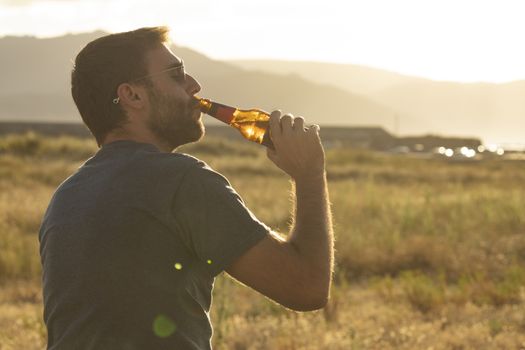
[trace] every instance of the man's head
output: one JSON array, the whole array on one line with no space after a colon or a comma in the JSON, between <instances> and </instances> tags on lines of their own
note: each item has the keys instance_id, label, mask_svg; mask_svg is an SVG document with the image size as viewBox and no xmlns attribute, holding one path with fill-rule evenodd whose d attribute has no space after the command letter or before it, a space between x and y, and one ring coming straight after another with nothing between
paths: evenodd
<instances>
[{"instance_id":1,"label":"man's head","mask_svg":"<svg viewBox=\"0 0 525 350\"><path fill-rule=\"evenodd\" d=\"M72 73L72 95L83 120L95 137L99 145L104 143L108 136L118 133L124 137L140 135L140 139L153 139L167 148L174 148L182 144L198 140L203 134L203 128L196 102L192 96L200 90L200 85L189 75L185 73L182 61L168 49L168 30L165 26L154 28L142 28L134 31L109 35L92 41L77 55Z\"/></svg>"}]
</instances>

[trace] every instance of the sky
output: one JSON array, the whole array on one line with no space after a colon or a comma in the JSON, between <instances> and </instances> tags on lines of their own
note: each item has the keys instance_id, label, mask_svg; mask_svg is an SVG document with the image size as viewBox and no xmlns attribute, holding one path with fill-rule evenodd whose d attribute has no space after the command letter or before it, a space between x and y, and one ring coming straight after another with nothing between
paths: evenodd
<instances>
[{"instance_id":1,"label":"sky","mask_svg":"<svg viewBox=\"0 0 525 350\"><path fill-rule=\"evenodd\" d=\"M469 82L505 82L525 79L525 20L525 0L325 0L321 1L249 0L0 0L0 36L13 35L28 35L47 37L98 30L113 32L130 30L145 26L167 25L171 28L174 44L194 49L214 59L262 58L358 64L438 80Z\"/></svg>"}]
</instances>

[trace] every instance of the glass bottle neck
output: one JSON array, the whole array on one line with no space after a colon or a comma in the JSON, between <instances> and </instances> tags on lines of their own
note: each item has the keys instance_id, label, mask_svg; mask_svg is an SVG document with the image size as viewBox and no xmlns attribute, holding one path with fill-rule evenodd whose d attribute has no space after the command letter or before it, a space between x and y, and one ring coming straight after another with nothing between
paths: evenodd
<instances>
[{"instance_id":1,"label":"glass bottle neck","mask_svg":"<svg viewBox=\"0 0 525 350\"><path fill-rule=\"evenodd\" d=\"M227 124L230 124L234 116L234 114L237 109L233 107L214 102L207 99L199 99L199 107L202 112L207 114Z\"/></svg>"}]
</instances>

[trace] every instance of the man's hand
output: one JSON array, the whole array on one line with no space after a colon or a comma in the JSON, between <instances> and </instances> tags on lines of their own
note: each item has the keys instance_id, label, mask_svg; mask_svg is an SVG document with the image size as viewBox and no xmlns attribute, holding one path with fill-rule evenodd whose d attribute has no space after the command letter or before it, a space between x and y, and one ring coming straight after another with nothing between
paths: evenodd
<instances>
[{"instance_id":1,"label":"man's hand","mask_svg":"<svg viewBox=\"0 0 525 350\"><path fill-rule=\"evenodd\" d=\"M271 113L269 124L271 138L276 150L267 149L267 155L270 160L289 175L295 180L305 180L321 178L324 174L325 168L325 156L319 135L319 126L315 125L305 128L304 123L304 119L300 117L295 118L289 114L282 116L280 111L275 111Z\"/></svg>"},{"instance_id":2,"label":"man's hand","mask_svg":"<svg viewBox=\"0 0 525 350\"><path fill-rule=\"evenodd\" d=\"M281 116L280 111L274 111L270 118L270 135L276 150L267 149L268 157L280 168L292 177L295 182L296 203L294 203L294 222L287 239L282 238L278 233L273 232L250 249L230 265L226 270L233 277L283 305L297 311L305 311L316 310L325 306L329 298L334 259L333 236L325 172L325 157L318 133L319 127L315 125L305 130L303 118L295 118L290 115Z\"/></svg>"}]
</instances>

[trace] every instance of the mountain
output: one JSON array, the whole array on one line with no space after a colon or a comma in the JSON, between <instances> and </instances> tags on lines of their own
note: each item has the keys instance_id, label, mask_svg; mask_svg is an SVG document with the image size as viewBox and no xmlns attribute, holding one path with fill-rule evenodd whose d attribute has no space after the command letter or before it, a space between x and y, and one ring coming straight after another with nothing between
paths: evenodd
<instances>
[{"instance_id":1,"label":"mountain","mask_svg":"<svg viewBox=\"0 0 525 350\"><path fill-rule=\"evenodd\" d=\"M79 117L71 97L69 79L73 61L77 51L86 43L104 34L102 31L93 33L76 35L67 35L59 38L39 39L32 37L5 37L0 39L0 120L47 121L80 121Z\"/></svg>"},{"instance_id":2,"label":"mountain","mask_svg":"<svg viewBox=\"0 0 525 350\"><path fill-rule=\"evenodd\" d=\"M181 47L173 47L173 51L184 60L188 71L197 78L203 87L200 95L226 103L246 108L257 107L269 110L278 108L286 112L291 111L296 115L303 115L311 123L317 123L321 125L375 125L392 126L394 112L388 107L361 96L330 85L312 82L295 75L287 76L271 73L248 71L232 64L211 59L190 49ZM79 122L80 118L70 95L70 73L76 53L90 41L103 35L103 31L79 35L69 35L57 38L41 39L30 37L10 37L0 38L0 97L0 120L29 121L64 121Z\"/></svg>"},{"instance_id":3,"label":"mountain","mask_svg":"<svg viewBox=\"0 0 525 350\"><path fill-rule=\"evenodd\" d=\"M9 37L0 38L0 70L2 79L0 83L0 95L43 92L50 94L63 94L69 87L69 75L75 55L86 43L104 34L102 31L93 33L76 35L68 35L58 38L39 39L32 37Z\"/></svg>"},{"instance_id":4,"label":"mountain","mask_svg":"<svg viewBox=\"0 0 525 350\"><path fill-rule=\"evenodd\" d=\"M466 137L480 137L489 142L506 142L525 143L525 80L506 84L440 82L362 66L311 62L292 62L263 60L223 61L214 60L188 48L173 47L174 52L184 60L188 70L203 86L199 95L243 108L258 107L269 111L276 108L305 117L308 122L322 125L365 126L381 126L390 131L405 135L414 134L437 134ZM0 39L0 120L27 121L58 121L81 122L70 95L70 74L73 60L80 49L90 41L105 34L101 31L46 39L30 37L5 37Z\"/></svg>"},{"instance_id":5,"label":"mountain","mask_svg":"<svg viewBox=\"0 0 525 350\"><path fill-rule=\"evenodd\" d=\"M366 95L410 82L413 83L428 81L426 79L406 76L401 74L384 70L358 65L315 62L288 61L270 60L229 60L229 62L245 69L263 72L277 73L282 75L295 74L305 79L318 83L332 85L350 92Z\"/></svg>"},{"instance_id":6,"label":"mountain","mask_svg":"<svg viewBox=\"0 0 525 350\"><path fill-rule=\"evenodd\" d=\"M354 65L308 62L293 62L269 60L234 60L229 62L247 69L284 75L295 74L312 82L332 85L351 93L357 94L390 108L398 114L399 127L400 133L425 132L454 135L480 136L493 142L512 142L525 144L525 81L518 81L504 84L443 82L408 76L372 68ZM429 130L413 126L412 121L404 116L412 116L412 120L424 121Z\"/></svg>"}]
</instances>

